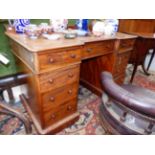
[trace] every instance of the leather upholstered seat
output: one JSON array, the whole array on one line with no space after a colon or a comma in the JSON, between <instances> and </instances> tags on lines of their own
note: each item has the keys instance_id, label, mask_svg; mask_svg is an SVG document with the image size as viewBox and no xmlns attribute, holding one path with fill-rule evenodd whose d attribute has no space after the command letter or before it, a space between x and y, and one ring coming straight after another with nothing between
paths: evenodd
<instances>
[{"instance_id":1,"label":"leather upholstered seat","mask_svg":"<svg viewBox=\"0 0 155 155\"><path fill-rule=\"evenodd\" d=\"M120 86L118 85L114 82L111 74L107 72L103 72L102 75L102 83L104 87L105 92L108 96L108 100L104 100L105 93L104 95L103 93L103 102L101 105L100 109L100 113L104 127L106 126L110 127L108 129L106 128L107 131L110 130L109 132L115 134L153 134L155 133L155 129L154 125L155 121L155 92L153 92L147 89L129 84L124 85Z\"/></svg>"}]
</instances>

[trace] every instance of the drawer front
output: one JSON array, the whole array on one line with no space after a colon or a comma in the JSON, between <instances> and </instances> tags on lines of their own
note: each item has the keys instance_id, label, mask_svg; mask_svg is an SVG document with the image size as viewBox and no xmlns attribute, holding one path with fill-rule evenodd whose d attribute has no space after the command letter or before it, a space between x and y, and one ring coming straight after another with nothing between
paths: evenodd
<instances>
[{"instance_id":1,"label":"drawer front","mask_svg":"<svg viewBox=\"0 0 155 155\"><path fill-rule=\"evenodd\" d=\"M51 69L55 69L71 63L80 62L81 58L81 51L80 49L76 49L74 50L64 50L57 52L48 52L45 54L40 54L39 57L39 67L42 71L42 69L46 69L50 68Z\"/></svg>"},{"instance_id":2,"label":"drawer front","mask_svg":"<svg viewBox=\"0 0 155 155\"><path fill-rule=\"evenodd\" d=\"M59 108L59 106L63 104L65 102L77 97L78 91L78 82L68 85L65 86L49 92L42 95L43 109L44 113L45 112L52 110L54 108Z\"/></svg>"},{"instance_id":3,"label":"drawer front","mask_svg":"<svg viewBox=\"0 0 155 155\"><path fill-rule=\"evenodd\" d=\"M60 87L64 86L68 84L70 84L74 82L79 81L79 77L80 67L79 65L75 65L73 66L68 68L62 69L60 69L56 71L45 73L44 73L39 76L40 90L42 92L46 92L50 90L53 90Z\"/></svg>"},{"instance_id":4,"label":"drawer front","mask_svg":"<svg viewBox=\"0 0 155 155\"><path fill-rule=\"evenodd\" d=\"M128 53L119 54L118 53L117 58L114 71L114 76L118 76L123 73L124 73L128 63L130 55L130 52L126 52Z\"/></svg>"},{"instance_id":5,"label":"drawer front","mask_svg":"<svg viewBox=\"0 0 155 155\"><path fill-rule=\"evenodd\" d=\"M135 40L133 39L124 39L126 40L121 40L119 49L119 53L121 53L125 51L126 50L130 50L131 49L132 50L133 49Z\"/></svg>"},{"instance_id":6,"label":"drawer front","mask_svg":"<svg viewBox=\"0 0 155 155\"><path fill-rule=\"evenodd\" d=\"M50 111L44 114L44 126L46 127L51 125L59 121L72 114L76 112L77 110L77 99L72 99L74 100L71 100L65 103L58 108L54 109L53 109Z\"/></svg>"},{"instance_id":7,"label":"drawer front","mask_svg":"<svg viewBox=\"0 0 155 155\"><path fill-rule=\"evenodd\" d=\"M107 40L109 41L99 42L93 43L89 43L84 46L84 50L82 52L82 57L83 59L88 58L89 58L102 55L112 52L113 52L114 46L114 40L109 40L111 41Z\"/></svg>"}]
</instances>

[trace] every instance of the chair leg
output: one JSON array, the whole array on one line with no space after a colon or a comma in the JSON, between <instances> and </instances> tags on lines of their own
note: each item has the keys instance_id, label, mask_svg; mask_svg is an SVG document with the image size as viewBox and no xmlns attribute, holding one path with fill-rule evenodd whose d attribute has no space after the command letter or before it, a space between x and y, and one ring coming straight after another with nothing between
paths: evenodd
<instances>
[{"instance_id":1,"label":"chair leg","mask_svg":"<svg viewBox=\"0 0 155 155\"><path fill-rule=\"evenodd\" d=\"M4 100L3 91L4 90L0 90L0 100Z\"/></svg>"},{"instance_id":2,"label":"chair leg","mask_svg":"<svg viewBox=\"0 0 155 155\"><path fill-rule=\"evenodd\" d=\"M32 132L32 129L30 121L27 119L29 118L27 118L22 114L24 113L21 113L16 110L15 110L10 106L5 104L5 105L2 103L0 103L0 113L7 114L5 115L10 115L16 117L24 124L26 133L29 134Z\"/></svg>"}]
</instances>

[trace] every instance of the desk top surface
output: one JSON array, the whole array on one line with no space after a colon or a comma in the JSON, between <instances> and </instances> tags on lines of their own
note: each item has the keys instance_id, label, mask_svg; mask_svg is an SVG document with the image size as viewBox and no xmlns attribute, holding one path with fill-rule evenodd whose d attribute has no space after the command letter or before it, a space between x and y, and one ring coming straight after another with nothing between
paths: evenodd
<instances>
[{"instance_id":1,"label":"desk top surface","mask_svg":"<svg viewBox=\"0 0 155 155\"><path fill-rule=\"evenodd\" d=\"M114 36L105 36L105 35L98 37L91 35L92 36L82 37L78 37L74 39L65 39L62 33L61 36L59 40L49 40L41 37L35 40L29 39L26 35L22 34L18 34L11 32L6 32L5 34L10 38L21 45L28 50L32 52L37 52L47 50L62 48L69 47L84 45L85 43L99 41L109 40L120 39L130 39L138 37L135 35L131 35L123 33L116 33L116 35Z\"/></svg>"},{"instance_id":2,"label":"desk top surface","mask_svg":"<svg viewBox=\"0 0 155 155\"><path fill-rule=\"evenodd\" d=\"M136 35L138 37L140 37L146 39L155 39L155 33L151 33L137 32L130 32L127 34Z\"/></svg>"}]
</instances>

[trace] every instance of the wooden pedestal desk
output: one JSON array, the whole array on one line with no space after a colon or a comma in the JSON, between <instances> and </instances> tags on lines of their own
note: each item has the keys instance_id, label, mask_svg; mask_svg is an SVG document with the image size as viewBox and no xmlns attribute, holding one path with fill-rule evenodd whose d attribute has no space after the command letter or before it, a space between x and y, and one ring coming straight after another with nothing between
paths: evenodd
<instances>
[{"instance_id":1,"label":"wooden pedestal desk","mask_svg":"<svg viewBox=\"0 0 155 155\"><path fill-rule=\"evenodd\" d=\"M21 99L23 104L26 108L39 134L53 134L72 124L78 119L79 115L77 108L77 99L79 83L79 80L87 87L97 94L101 95L103 91L101 84L100 77L101 72L105 70L109 71L113 74L115 79L118 83L122 83L124 79L125 73L125 69L127 65L130 53L133 48L136 36L129 35L121 33L117 33L117 35L113 37L105 37L107 36L97 37L92 36L84 37L80 37L73 39L64 39L64 37L56 41L47 40L42 38L32 40L22 35L15 34L10 32L6 32L6 34L10 39L10 43L13 52L16 57L20 59L20 61L23 65L26 72L28 76L28 93L25 95L21 95Z\"/></svg>"}]
</instances>

